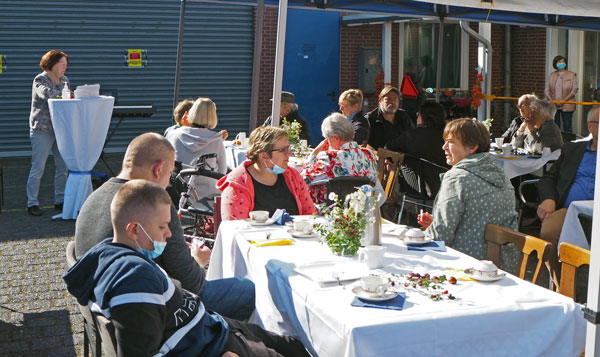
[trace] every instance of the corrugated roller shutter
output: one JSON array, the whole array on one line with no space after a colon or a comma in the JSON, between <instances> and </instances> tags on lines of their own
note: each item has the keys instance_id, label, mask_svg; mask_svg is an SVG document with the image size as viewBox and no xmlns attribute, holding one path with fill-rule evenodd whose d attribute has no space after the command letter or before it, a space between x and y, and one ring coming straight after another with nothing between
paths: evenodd
<instances>
[{"instance_id":1,"label":"corrugated roller shutter","mask_svg":"<svg viewBox=\"0 0 600 357\"><path fill-rule=\"evenodd\" d=\"M70 55L67 75L73 85L100 83L102 89L118 89L118 104L154 104L158 111L150 118L129 118L124 121L108 146L109 151L122 151L134 136L146 131L162 132L171 122L180 4L178 0L90 1L6 1L0 0L0 51L6 67L0 75L0 157L29 155L30 151L28 132L32 79L40 72L39 59L49 49L61 49ZM253 8L248 6L219 5L206 3L187 3L180 94L180 98L211 97L218 106L219 124L218 129L228 129L232 134L249 126L253 43ZM142 68L129 68L124 64L126 49L147 49L148 66ZM113 118L111 129L116 122Z\"/></svg>"}]
</instances>

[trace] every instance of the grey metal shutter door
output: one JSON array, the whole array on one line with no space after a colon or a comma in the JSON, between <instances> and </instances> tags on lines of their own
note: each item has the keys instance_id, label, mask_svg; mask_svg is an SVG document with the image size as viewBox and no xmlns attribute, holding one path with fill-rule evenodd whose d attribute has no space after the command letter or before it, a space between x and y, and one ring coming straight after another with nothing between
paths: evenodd
<instances>
[{"instance_id":1,"label":"grey metal shutter door","mask_svg":"<svg viewBox=\"0 0 600 357\"><path fill-rule=\"evenodd\" d=\"M129 118L124 121L108 145L107 151L122 151L133 137L147 131L163 132L171 123L180 4L177 0L89 1L54 1L46 0L24 1L0 1L0 53L4 58L6 67L0 77L0 157L30 155L30 148L28 120L31 102L31 89L33 78L40 72L39 63L41 56L50 49L61 49L70 55L67 75L73 85L100 83L102 89L118 89L118 104L154 104L158 111L150 118ZM180 95L180 99L204 96L212 98L218 106L219 129L227 129L232 133L245 130L249 127L253 42L253 8L248 6L235 6L204 3L187 3ZM126 49L147 49L149 64L144 68L129 68L124 64ZM118 119L112 118L111 130Z\"/></svg>"}]
</instances>

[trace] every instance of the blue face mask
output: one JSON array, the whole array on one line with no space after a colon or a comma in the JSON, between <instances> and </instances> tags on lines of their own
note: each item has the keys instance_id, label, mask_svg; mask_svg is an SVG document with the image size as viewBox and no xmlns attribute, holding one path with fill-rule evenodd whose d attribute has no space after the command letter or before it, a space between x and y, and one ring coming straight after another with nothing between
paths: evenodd
<instances>
[{"instance_id":1,"label":"blue face mask","mask_svg":"<svg viewBox=\"0 0 600 357\"><path fill-rule=\"evenodd\" d=\"M560 70L565 69L567 65L565 64L567 63L559 63L555 66Z\"/></svg>"},{"instance_id":2,"label":"blue face mask","mask_svg":"<svg viewBox=\"0 0 600 357\"><path fill-rule=\"evenodd\" d=\"M271 160L270 160L273 165L273 168L270 168L265 164L266 169L271 172L275 174L281 174L286 171L284 170L286 169L282 168L276 164Z\"/></svg>"},{"instance_id":3,"label":"blue face mask","mask_svg":"<svg viewBox=\"0 0 600 357\"><path fill-rule=\"evenodd\" d=\"M155 249L151 251L143 249L136 240L136 244L137 244L139 248L138 252L150 259L154 259L159 257L163 252L167 244L167 242L161 242L152 240L152 239L147 233L141 224L138 223L140 227L144 233L153 244L154 248Z\"/></svg>"}]
</instances>

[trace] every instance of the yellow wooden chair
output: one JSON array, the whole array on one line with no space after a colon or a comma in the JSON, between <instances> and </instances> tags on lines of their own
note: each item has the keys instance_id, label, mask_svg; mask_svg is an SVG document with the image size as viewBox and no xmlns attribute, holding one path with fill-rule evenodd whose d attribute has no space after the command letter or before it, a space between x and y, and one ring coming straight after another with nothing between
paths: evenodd
<instances>
[{"instance_id":1,"label":"yellow wooden chair","mask_svg":"<svg viewBox=\"0 0 600 357\"><path fill-rule=\"evenodd\" d=\"M590 251L569 243L562 243L559 248L560 261L562 261L560 282L558 292L564 295L575 299L577 269L583 265L590 264Z\"/></svg>"},{"instance_id":2,"label":"yellow wooden chair","mask_svg":"<svg viewBox=\"0 0 600 357\"><path fill-rule=\"evenodd\" d=\"M390 203L394 200L393 195L397 182L399 169L404 160L404 154L381 148L377 150L378 161L377 163L378 167L379 179L384 189L387 198L387 202ZM390 166L386 168L386 159L390 161Z\"/></svg>"},{"instance_id":3,"label":"yellow wooden chair","mask_svg":"<svg viewBox=\"0 0 600 357\"><path fill-rule=\"evenodd\" d=\"M532 253L536 254L538 261L531 282L536 283L540 270L548 259L549 249L552 249L552 244L543 240L508 228L493 224L487 224L485 234L485 239L487 242L487 258L493 262L496 266L500 266L500 252L501 246L512 242L521 253L521 258L518 264L516 273L520 278L525 280L525 274L529 257Z\"/></svg>"}]
</instances>

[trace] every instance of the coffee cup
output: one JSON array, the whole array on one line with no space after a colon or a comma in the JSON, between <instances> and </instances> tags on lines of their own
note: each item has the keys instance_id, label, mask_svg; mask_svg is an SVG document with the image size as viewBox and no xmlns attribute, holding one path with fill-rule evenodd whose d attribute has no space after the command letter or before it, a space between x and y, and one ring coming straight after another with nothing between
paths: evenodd
<instances>
[{"instance_id":1,"label":"coffee cup","mask_svg":"<svg viewBox=\"0 0 600 357\"><path fill-rule=\"evenodd\" d=\"M251 211L249 214L250 220L257 223L263 223L267 221L269 217L269 212L267 211Z\"/></svg>"},{"instance_id":2,"label":"coffee cup","mask_svg":"<svg viewBox=\"0 0 600 357\"><path fill-rule=\"evenodd\" d=\"M389 283L387 279L383 277L377 276L366 276L362 277L360 281L362 289L367 292L376 293L380 296L383 296L389 285Z\"/></svg>"},{"instance_id":3,"label":"coffee cup","mask_svg":"<svg viewBox=\"0 0 600 357\"><path fill-rule=\"evenodd\" d=\"M422 242L426 239L425 234L421 229L417 228L411 228L404 233L403 238L405 241L410 242Z\"/></svg>"},{"instance_id":4,"label":"coffee cup","mask_svg":"<svg viewBox=\"0 0 600 357\"><path fill-rule=\"evenodd\" d=\"M296 232L307 233L311 233L313 229L313 223L311 220L303 219L298 219L298 218L293 221L293 225L294 229Z\"/></svg>"},{"instance_id":5,"label":"coffee cup","mask_svg":"<svg viewBox=\"0 0 600 357\"><path fill-rule=\"evenodd\" d=\"M503 146L504 142L504 138L500 137L501 138L495 138L495 142L498 149L501 150Z\"/></svg>"},{"instance_id":6,"label":"coffee cup","mask_svg":"<svg viewBox=\"0 0 600 357\"><path fill-rule=\"evenodd\" d=\"M551 154L551 148L549 147L543 147L542 152L543 155L547 155Z\"/></svg>"},{"instance_id":7,"label":"coffee cup","mask_svg":"<svg viewBox=\"0 0 600 357\"><path fill-rule=\"evenodd\" d=\"M495 277L498 273L498 270L494 263L488 260L480 260L473 268L473 275L480 277L487 278L491 278Z\"/></svg>"},{"instance_id":8,"label":"coffee cup","mask_svg":"<svg viewBox=\"0 0 600 357\"><path fill-rule=\"evenodd\" d=\"M241 141L241 146L244 148L248 148L249 146L249 139L247 138L243 138Z\"/></svg>"},{"instance_id":9,"label":"coffee cup","mask_svg":"<svg viewBox=\"0 0 600 357\"><path fill-rule=\"evenodd\" d=\"M502 145L502 155L505 156L510 156L512 149L512 145L508 143Z\"/></svg>"},{"instance_id":10,"label":"coffee cup","mask_svg":"<svg viewBox=\"0 0 600 357\"><path fill-rule=\"evenodd\" d=\"M366 263L369 269L374 269L383 267L384 263L384 258L386 247L374 245L369 245L359 252L358 258L360 263Z\"/></svg>"}]
</instances>

